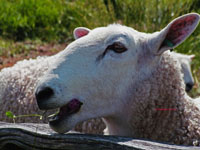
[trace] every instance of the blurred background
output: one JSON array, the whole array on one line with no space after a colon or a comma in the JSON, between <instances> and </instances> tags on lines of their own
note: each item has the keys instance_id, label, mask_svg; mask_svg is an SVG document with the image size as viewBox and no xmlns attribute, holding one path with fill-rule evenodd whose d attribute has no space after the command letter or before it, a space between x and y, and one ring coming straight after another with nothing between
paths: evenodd
<instances>
[{"instance_id":1,"label":"blurred background","mask_svg":"<svg viewBox=\"0 0 200 150\"><path fill-rule=\"evenodd\" d=\"M92 29L96 27L103 26L114 23L120 23L132 27L137 30L143 32L152 32L160 30L168 24L173 19L181 15L192 12L200 13L200 0L94 0L19 0L0 0L0 68L11 66L17 61L27 58L34 58L39 55L52 55L65 48L73 39L72 33L74 28L82 26ZM193 89L189 94L194 97L200 94L200 24L195 32L182 44L175 49L176 52L187 54L195 54L196 56L192 63L192 70L195 81L195 85Z\"/></svg>"}]
</instances>

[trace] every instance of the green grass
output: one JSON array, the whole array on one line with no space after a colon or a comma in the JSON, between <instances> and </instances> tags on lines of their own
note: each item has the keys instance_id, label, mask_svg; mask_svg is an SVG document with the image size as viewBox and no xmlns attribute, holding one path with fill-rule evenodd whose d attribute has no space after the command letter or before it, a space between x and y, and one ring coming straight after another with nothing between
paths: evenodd
<instances>
[{"instance_id":1,"label":"green grass","mask_svg":"<svg viewBox=\"0 0 200 150\"><path fill-rule=\"evenodd\" d=\"M169 23L169 21L176 17L186 13L193 12L200 12L200 2L197 0L148 0L98 0L97 1L91 0L0 0L0 35L4 37L10 38L16 40L23 40L27 38L33 39L38 38L49 41L53 40L60 41L71 40L72 37L71 34L74 28L80 26L86 26L89 28L94 28L100 26L105 26L111 23L118 22L126 25L131 26L140 31L147 32L153 32L159 30Z\"/></svg>"},{"instance_id":2,"label":"green grass","mask_svg":"<svg viewBox=\"0 0 200 150\"><path fill-rule=\"evenodd\" d=\"M11 39L19 40L23 40L26 38L33 38L37 37L47 39L47 37L51 38L52 37L56 37L56 29L58 26L62 6L60 2L56 1L46 0L1 0L0 3L0 34L4 37L13 38Z\"/></svg>"},{"instance_id":3,"label":"green grass","mask_svg":"<svg viewBox=\"0 0 200 150\"><path fill-rule=\"evenodd\" d=\"M72 33L74 28L80 26L84 26L92 29L99 26L105 26L112 23L120 23L134 28L137 30L144 32L152 32L160 30L168 24L173 19L181 15L192 12L200 13L200 0L122 0L69 0L0 0L0 36L4 39L11 39L12 43L17 40L25 40L27 39L34 40L38 39L42 41L49 42L53 41L56 42L66 42L73 40ZM174 50L175 51L188 54L195 54L196 56L192 65L195 78L199 84L200 82L200 33L200 24L195 32L182 44ZM2 40L0 43L0 55L4 55L9 45L10 40ZM28 51L28 48L20 48L24 50L15 49L8 52L15 56L15 53L23 53ZM190 94L194 95L200 94L200 87L197 83L195 90Z\"/></svg>"}]
</instances>

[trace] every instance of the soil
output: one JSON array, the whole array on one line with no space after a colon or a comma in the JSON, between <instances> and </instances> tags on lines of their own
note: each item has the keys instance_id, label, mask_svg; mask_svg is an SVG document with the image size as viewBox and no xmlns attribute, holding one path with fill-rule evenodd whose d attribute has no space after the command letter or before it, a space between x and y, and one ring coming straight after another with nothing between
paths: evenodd
<instances>
[{"instance_id":1,"label":"soil","mask_svg":"<svg viewBox=\"0 0 200 150\"><path fill-rule=\"evenodd\" d=\"M37 45L32 48L31 49L28 54L23 53L17 54L16 54L13 56L0 56L0 70L5 67L9 67L13 66L16 62L24 59L35 58L38 56L50 56L55 54L64 49L67 45L68 44L61 44L49 43L47 44Z\"/></svg>"}]
</instances>

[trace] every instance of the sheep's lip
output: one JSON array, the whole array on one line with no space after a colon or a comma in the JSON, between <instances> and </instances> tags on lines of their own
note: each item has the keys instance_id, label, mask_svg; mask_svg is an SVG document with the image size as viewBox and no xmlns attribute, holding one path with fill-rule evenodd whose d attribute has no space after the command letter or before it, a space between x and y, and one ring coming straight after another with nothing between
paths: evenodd
<instances>
[{"instance_id":1,"label":"sheep's lip","mask_svg":"<svg viewBox=\"0 0 200 150\"><path fill-rule=\"evenodd\" d=\"M80 109L83 103L81 102L77 99L73 99L71 100L65 105L61 107L58 113L54 115L49 119L49 123L52 124L52 123L54 124L59 122L73 114L77 113Z\"/></svg>"}]
</instances>

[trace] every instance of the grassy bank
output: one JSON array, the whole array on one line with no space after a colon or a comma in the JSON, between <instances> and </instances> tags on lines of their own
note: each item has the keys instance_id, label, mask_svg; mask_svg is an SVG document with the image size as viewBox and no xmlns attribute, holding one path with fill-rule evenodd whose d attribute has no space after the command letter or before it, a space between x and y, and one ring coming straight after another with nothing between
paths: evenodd
<instances>
[{"instance_id":1,"label":"grassy bank","mask_svg":"<svg viewBox=\"0 0 200 150\"><path fill-rule=\"evenodd\" d=\"M94 28L100 26L104 26L114 22L118 22L126 25L131 26L140 31L149 32L153 32L159 30L167 24L171 20L176 17L186 13L193 12L200 12L200 4L199 0L149 0L151 1L143 0L98 0L96 1L90 0L24 0L0 0L0 35L4 37L10 38L16 40L23 40L27 38L33 39L38 38L43 40L50 41L54 40L61 41L71 38L71 34L73 29L78 26L86 26L89 28ZM196 34L197 36L200 31Z\"/></svg>"}]
</instances>

